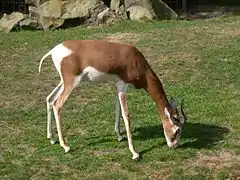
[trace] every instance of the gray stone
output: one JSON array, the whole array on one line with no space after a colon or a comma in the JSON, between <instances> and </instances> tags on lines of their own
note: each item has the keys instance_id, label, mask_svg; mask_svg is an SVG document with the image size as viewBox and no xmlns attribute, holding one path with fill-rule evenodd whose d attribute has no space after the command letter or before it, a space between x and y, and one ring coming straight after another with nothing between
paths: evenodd
<instances>
[{"instance_id":1,"label":"gray stone","mask_svg":"<svg viewBox=\"0 0 240 180\"><path fill-rule=\"evenodd\" d=\"M174 19L177 19L178 18L178 14L167 5L167 4L160 0L152 0L152 5L153 9L156 14L158 20Z\"/></svg>"},{"instance_id":2,"label":"gray stone","mask_svg":"<svg viewBox=\"0 0 240 180\"><path fill-rule=\"evenodd\" d=\"M39 5L37 9L38 10L37 12L39 16L39 23L45 31L46 30L52 28L60 27L64 22L65 21L61 18L62 12L62 6L64 2L60 0L49 0L51 1L47 1Z\"/></svg>"},{"instance_id":3,"label":"gray stone","mask_svg":"<svg viewBox=\"0 0 240 180\"><path fill-rule=\"evenodd\" d=\"M54 18L59 18L61 16L61 12L62 2L61 0L49 0L51 1L47 1L40 5L39 4L38 11L39 15L43 17Z\"/></svg>"},{"instance_id":4,"label":"gray stone","mask_svg":"<svg viewBox=\"0 0 240 180\"><path fill-rule=\"evenodd\" d=\"M120 0L111 0L110 7L111 10L118 10L120 6Z\"/></svg>"},{"instance_id":5,"label":"gray stone","mask_svg":"<svg viewBox=\"0 0 240 180\"><path fill-rule=\"evenodd\" d=\"M99 5L103 4L103 2L99 0L70 0L66 3L64 12L65 11L62 16L63 19L83 18L86 18L91 16L92 11L93 11L98 8Z\"/></svg>"},{"instance_id":6,"label":"gray stone","mask_svg":"<svg viewBox=\"0 0 240 180\"><path fill-rule=\"evenodd\" d=\"M127 9L127 11L131 20L138 20L136 21L143 20L151 20L156 19L160 20L167 19L175 19L178 17L177 13L173 11L170 7L160 0L125 0L125 2L124 2Z\"/></svg>"},{"instance_id":7,"label":"gray stone","mask_svg":"<svg viewBox=\"0 0 240 180\"><path fill-rule=\"evenodd\" d=\"M19 22L19 26L24 27L28 27L34 29L41 29L41 25L39 23L39 15L38 10L37 8L33 6L29 6L29 12L28 17L24 19L25 20Z\"/></svg>"},{"instance_id":8,"label":"gray stone","mask_svg":"<svg viewBox=\"0 0 240 180\"><path fill-rule=\"evenodd\" d=\"M19 22L25 18L24 15L24 14L17 12L12 12L10 15L4 14L0 21L0 31L6 32L10 32L14 26L18 25Z\"/></svg>"},{"instance_id":9,"label":"gray stone","mask_svg":"<svg viewBox=\"0 0 240 180\"><path fill-rule=\"evenodd\" d=\"M108 14L109 10L109 8L106 8L106 9L97 15L97 18L100 20L102 20L104 16L106 16Z\"/></svg>"},{"instance_id":10,"label":"gray stone","mask_svg":"<svg viewBox=\"0 0 240 180\"><path fill-rule=\"evenodd\" d=\"M130 6L127 10L129 12L129 16L131 20L137 20L135 21L146 20L153 20L155 15L153 13L152 14L148 8L138 5L132 5L134 6Z\"/></svg>"}]
</instances>

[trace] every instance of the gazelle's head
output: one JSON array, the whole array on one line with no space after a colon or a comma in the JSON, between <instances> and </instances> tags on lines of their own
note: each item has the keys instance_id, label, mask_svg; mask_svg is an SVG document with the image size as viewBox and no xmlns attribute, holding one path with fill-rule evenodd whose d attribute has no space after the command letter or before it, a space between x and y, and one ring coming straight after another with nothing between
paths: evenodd
<instances>
[{"instance_id":1,"label":"gazelle's head","mask_svg":"<svg viewBox=\"0 0 240 180\"><path fill-rule=\"evenodd\" d=\"M180 137L182 132L182 128L187 119L183 108L183 101L181 102L180 109L180 113L177 107L177 105L174 99L172 97L170 100L171 110L168 110L165 106L164 112L166 116L166 117L163 121L164 134L167 142L168 147L173 148L177 147L178 146Z\"/></svg>"}]
</instances>

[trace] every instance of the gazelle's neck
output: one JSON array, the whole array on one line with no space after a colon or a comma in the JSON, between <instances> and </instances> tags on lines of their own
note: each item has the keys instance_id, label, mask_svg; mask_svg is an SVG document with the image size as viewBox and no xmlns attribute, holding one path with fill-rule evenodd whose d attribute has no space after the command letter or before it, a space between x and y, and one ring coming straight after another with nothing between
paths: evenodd
<instances>
[{"instance_id":1,"label":"gazelle's neck","mask_svg":"<svg viewBox=\"0 0 240 180\"><path fill-rule=\"evenodd\" d=\"M155 102L156 103L159 115L163 120L166 116L164 112L165 107L167 107L168 110L171 111L171 107L167 99L167 97L163 88L163 86L161 82L157 76L153 71L154 70L149 69L146 73L146 81L147 87L146 85L146 90L148 93L152 98Z\"/></svg>"}]
</instances>

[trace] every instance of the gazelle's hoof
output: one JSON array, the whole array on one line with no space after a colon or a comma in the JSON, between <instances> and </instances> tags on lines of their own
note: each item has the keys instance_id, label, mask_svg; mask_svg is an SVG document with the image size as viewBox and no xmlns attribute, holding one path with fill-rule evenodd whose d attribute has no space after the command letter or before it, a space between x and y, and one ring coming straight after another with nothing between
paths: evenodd
<instances>
[{"instance_id":1,"label":"gazelle's hoof","mask_svg":"<svg viewBox=\"0 0 240 180\"><path fill-rule=\"evenodd\" d=\"M139 161L140 161L140 157L138 157L132 160Z\"/></svg>"},{"instance_id":2,"label":"gazelle's hoof","mask_svg":"<svg viewBox=\"0 0 240 180\"><path fill-rule=\"evenodd\" d=\"M134 154L136 155L133 155L132 159L136 161L139 161L140 159L140 158L139 154Z\"/></svg>"},{"instance_id":3,"label":"gazelle's hoof","mask_svg":"<svg viewBox=\"0 0 240 180\"><path fill-rule=\"evenodd\" d=\"M51 144L54 144L52 145L56 144L56 140L50 139Z\"/></svg>"},{"instance_id":4,"label":"gazelle's hoof","mask_svg":"<svg viewBox=\"0 0 240 180\"><path fill-rule=\"evenodd\" d=\"M63 147L65 151L65 153L68 153L70 151L70 147L66 146L64 147Z\"/></svg>"},{"instance_id":5,"label":"gazelle's hoof","mask_svg":"<svg viewBox=\"0 0 240 180\"><path fill-rule=\"evenodd\" d=\"M50 141L50 143L54 145L55 143L56 145L56 139L55 141L52 137L48 137L48 138Z\"/></svg>"},{"instance_id":6,"label":"gazelle's hoof","mask_svg":"<svg viewBox=\"0 0 240 180\"><path fill-rule=\"evenodd\" d=\"M118 142L121 142L124 138L121 136L118 137Z\"/></svg>"}]
</instances>

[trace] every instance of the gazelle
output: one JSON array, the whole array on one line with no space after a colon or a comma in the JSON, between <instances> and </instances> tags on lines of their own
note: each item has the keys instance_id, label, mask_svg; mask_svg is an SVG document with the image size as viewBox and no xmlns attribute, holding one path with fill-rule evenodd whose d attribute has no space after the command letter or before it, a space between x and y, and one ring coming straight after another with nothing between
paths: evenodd
<instances>
[{"instance_id":1,"label":"gazelle","mask_svg":"<svg viewBox=\"0 0 240 180\"><path fill-rule=\"evenodd\" d=\"M120 142L122 139L122 135L120 134L119 123L120 107L126 130L129 149L132 154L132 159L139 160L139 153L136 152L133 145L130 129L126 95L128 85L132 85L137 89L145 89L155 102L163 125L164 133L168 147L177 147L182 130L182 127L186 119L186 117L181 102L181 113L179 113L176 104L173 100L168 101L161 82L140 51L135 47L131 45L115 43L101 40L67 40L57 45L42 57L39 66L39 73L40 73L42 62L47 56L51 55L54 65L60 76L60 82L57 86L46 98L47 106L47 138L54 144L52 133L51 116L53 111L55 117L60 146L64 148L65 152L69 152L70 148L65 142L62 134L61 125L60 110L64 103L67 99L71 92L81 81L98 82L114 81L116 83L117 93L116 104L115 131Z\"/></svg>"}]
</instances>

